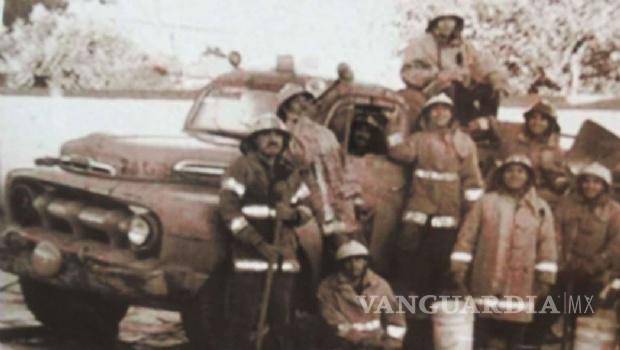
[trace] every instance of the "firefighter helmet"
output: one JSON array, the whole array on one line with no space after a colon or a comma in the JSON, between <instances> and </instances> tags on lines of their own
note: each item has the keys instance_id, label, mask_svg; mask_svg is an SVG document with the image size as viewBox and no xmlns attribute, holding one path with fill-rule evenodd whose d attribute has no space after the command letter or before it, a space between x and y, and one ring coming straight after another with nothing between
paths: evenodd
<instances>
[{"instance_id":1,"label":"firefighter helmet","mask_svg":"<svg viewBox=\"0 0 620 350\"><path fill-rule=\"evenodd\" d=\"M439 94L434 96L427 100L425 104L423 105L421 113L422 115L426 115L434 105L446 105L450 107L451 108L453 108L454 104L452 99L446 94L445 93L441 93Z\"/></svg>"},{"instance_id":2,"label":"firefighter helmet","mask_svg":"<svg viewBox=\"0 0 620 350\"><path fill-rule=\"evenodd\" d=\"M597 162L593 162L583 167L578 173L578 177L587 176L593 176L598 178L604 181L607 186L612 186L612 173L608 168Z\"/></svg>"},{"instance_id":3,"label":"firefighter helmet","mask_svg":"<svg viewBox=\"0 0 620 350\"><path fill-rule=\"evenodd\" d=\"M512 154L506 158L494 172L492 184L493 184L493 189L499 188L503 182L503 173L508 166L514 164L518 164L522 166L527 170L528 174L528 180L531 185L535 179L535 175L532 163L530 159L526 155L520 154Z\"/></svg>"},{"instance_id":4,"label":"firefighter helmet","mask_svg":"<svg viewBox=\"0 0 620 350\"><path fill-rule=\"evenodd\" d=\"M531 117L535 113L539 113L546 117L549 121L552 132L560 133L560 127L557 121L558 117L555 107L547 100L541 99L532 105L523 115L526 120Z\"/></svg>"},{"instance_id":5,"label":"firefighter helmet","mask_svg":"<svg viewBox=\"0 0 620 350\"><path fill-rule=\"evenodd\" d=\"M257 135L263 132L270 131L276 131L284 136L284 147L286 147L290 138L290 135L284 123L273 113L266 113L251 121L249 129L250 129L250 133L242 140L240 147L241 151L245 154L250 150L255 148L255 140Z\"/></svg>"},{"instance_id":6,"label":"firefighter helmet","mask_svg":"<svg viewBox=\"0 0 620 350\"><path fill-rule=\"evenodd\" d=\"M294 97L302 95L314 100L315 96L310 92L300 85L295 83L287 83L282 87L278 93L277 98L277 116L284 119L284 108Z\"/></svg>"},{"instance_id":7,"label":"firefighter helmet","mask_svg":"<svg viewBox=\"0 0 620 350\"><path fill-rule=\"evenodd\" d=\"M453 18L456 22L456 26L455 31L457 32L461 31L464 27L464 16L459 12L454 9L454 7L449 8L440 8L435 11L429 21L425 32L431 32L434 28L439 20L446 18Z\"/></svg>"},{"instance_id":8,"label":"firefighter helmet","mask_svg":"<svg viewBox=\"0 0 620 350\"><path fill-rule=\"evenodd\" d=\"M369 254L368 249L364 245L357 241L352 240L346 243L345 243L338 248L336 252L336 260L339 261L354 257L363 257L368 258Z\"/></svg>"}]
</instances>

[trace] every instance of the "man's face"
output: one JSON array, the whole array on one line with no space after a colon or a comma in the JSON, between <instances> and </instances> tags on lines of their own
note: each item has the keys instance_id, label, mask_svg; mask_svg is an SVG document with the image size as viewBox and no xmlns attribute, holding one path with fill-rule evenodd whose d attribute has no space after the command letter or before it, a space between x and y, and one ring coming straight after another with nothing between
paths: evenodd
<instances>
[{"instance_id":1,"label":"man's face","mask_svg":"<svg viewBox=\"0 0 620 350\"><path fill-rule=\"evenodd\" d=\"M366 123L362 123L357 125L357 126L354 130L353 138L354 144L357 148L361 148L363 149L369 146L370 141L372 136L370 128Z\"/></svg>"},{"instance_id":2,"label":"man's face","mask_svg":"<svg viewBox=\"0 0 620 350\"><path fill-rule=\"evenodd\" d=\"M429 114L432 124L437 127L443 127L447 126L450 122L452 118L452 110L450 106L442 104L438 104L431 107Z\"/></svg>"},{"instance_id":3,"label":"man's face","mask_svg":"<svg viewBox=\"0 0 620 350\"><path fill-rule=\"evenodd\" d=\"M281 153L283 149L284 145L284 136L278 132L272 130L259 133L256 137L256 144L259 152L265 156L270 157L274 157Z\"/></svg>"},{"instance_id":4,"label":"man's face","mask_svg":"<svg viewBox=\"0 0 620 350\"><path fill-rule=\"evenodd\" d=\"M437 21L433 31L434 33L442 38L449 38L454 32L456 28L457 24L455 18L445 17L447 18L442 18Z\"/></svg>"},{"instance_id":5,"label":"man's face","mask_svg":"<svg viewBox=\"0 0 620 350\"><path fill-rule=\"evenodd\" d=\"M353 258L346 259L343 263L344 268L344 272L348 278L353 279L357 279L363 277L367 267L367 262L365 258L361 257L351 257Z\"/></svg>"},{"instance_id":6,"label":"man's face","mask_svg":"<svg viewBox=\"0 0 620 350\"><path fill-rule=\"evenodd\" d=\"M581 191L583 195L586 199L591 200L596 198L603 193L606 185L600 178L594 176L586 175L581 180Z\"/></svg>"},{"instance_id":7,"label":"man's face","mask_svg":"<svg viewBox=\"0 0 620 350\"><path fill-rule=\"evenodd\" d=\"M542 114L538 112L533 112L531 116L530 115L526 122L527 123L527 127L532 134L536 136L540 136L544 134L550 126L548 118Z\"/></svg>"},{"instance_id":8,"label":"man's face","mask_svg":"<svg viewBox=\"0 0 620 350\"><path fill-rule=\"evenodd\" d=\"M287 106L284 111L286 115L286 125L290 128L297 124L300 119L304 116L312 118L316 112L316 108L315 104L308 96L304 95L299 95L294 97L289 101Z\"/></svg>"},{"instance_id":9,"label":"man's face","mask_svg":"<svg viewBox=\"0 0 620 350\"><path fill-rule=\"evenodd\" d=\"M503 181L508 190L513 191L518 191L524 189L526 184L528 180L529 174L527 170L523 165L517 164L509 164L506 168L503 173Z\"/></svg>"}]
</instances>

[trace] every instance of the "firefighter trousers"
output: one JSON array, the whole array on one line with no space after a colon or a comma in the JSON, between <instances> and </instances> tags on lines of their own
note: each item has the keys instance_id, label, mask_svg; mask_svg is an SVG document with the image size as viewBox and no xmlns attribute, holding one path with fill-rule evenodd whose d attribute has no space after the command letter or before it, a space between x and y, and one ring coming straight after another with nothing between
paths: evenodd
<instances>
[{"instance_id":1,"label":"firefighter trousers","mask_svg":"<svg viewBox=\"0 0 620 350\"><path fill-rule=\"evenodd\" d=\"M260 307L265 281L266 273L249 272L237 273L231 275L227 283L227 330L225 336L225 349L236 350L253 349L256 336L256 327L258 322ZM291 299L296 274L283 272L277 272L274 277L269 304L267 322L269 329L264 341L263 349L285 350L289 348L290 339L287 338L285 327L289 324L291 311Z\"/></svg>"}]
</instances>

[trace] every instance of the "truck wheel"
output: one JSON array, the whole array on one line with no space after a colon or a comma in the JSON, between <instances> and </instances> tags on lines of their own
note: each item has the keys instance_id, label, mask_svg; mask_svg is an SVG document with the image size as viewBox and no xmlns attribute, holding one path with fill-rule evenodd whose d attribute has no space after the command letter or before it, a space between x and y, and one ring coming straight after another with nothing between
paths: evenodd
<instances>
[{"instance_id":1,"label":"truck wheel","mask_svg":"<svg viewBox=\"0 0 620 350\"><path fill-rule=\"evenodd\" d=\"M66 290L27 278L20 278L20 284L26 305L34 315L44 326L61 335L88 341L94 344L110 344L116 342L119 329L119 323L125 315L128 308L127 304L113 301L94 294L81 291Z\"/></svg>"},{"instance_id":2,"label":"truck wheel","mask_svg":"<svg viewBox=\"0 0 620 350\"><path fill-rule=\"evenodd\" d=\"M181 313L183 325L186 335L189 340L192 349L211 350L215 350L219 349L218 344L221 343L225 325L224 311L225 281L224 273L215 273L207 280L194 298L181 309Z\"/></svg>"}]
</instances>

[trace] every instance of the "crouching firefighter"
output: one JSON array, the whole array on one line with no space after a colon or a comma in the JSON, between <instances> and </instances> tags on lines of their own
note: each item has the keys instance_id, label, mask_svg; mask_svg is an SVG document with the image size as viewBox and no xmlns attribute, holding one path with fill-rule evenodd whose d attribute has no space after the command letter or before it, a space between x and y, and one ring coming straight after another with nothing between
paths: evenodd
<instances>
[{"instance_id":1,"label":"crouching firefighter","mask_svg":"<svg viewBox=\"0 0 620 350\"><path fill-rule=\"evenodd\" d=\"M398 161L416 165L412 172L411 187L407 205L402 218L402 229L397 238L397 279L395 286L399 294L420 296L420 301L428 299L423 296L435 295L450 288L450 255L456 238L461 215L470 202L477 200L483 193L481 175L478 167L476 147L470 136L458 129L455 125L452 112L453 102L446 94L441 94L430 99L424 106L420 120L423 130L405 137L401 131L391 133L388 139L390 156ZM432 348L432 329L429 315L419 312L410 317L410 331L405 342L407 347L411 344L416 344L420 348ZM406 131L406 122L400 122L401 130Z\"/></svg>"},{"instance_id":2,"label":"crouching firefighter","mask_svg":"<svg viewBox=\"0 0 620 350\"><path fill-rule=\"evenodd\" d=\"M310 218L310 209L301 204L309 194L307 186L299 180L295 168L281 156L288 144L290 136L282 122L274 115L269 114L259 117L253 124L251 134L241 142L242 156L231 164L223 178L220 194L220 213L231 234L231 256L233 272L227 281L227 330L224 341L227 349L250 349L252 343L259 335L252 331L257 324L259 306L262 298L265 276L268 269L277 269L272 285L268 311L269 332L265 340L265 349L286 349L286 340L279 331L289 322L290 306L295 274L299 271L300 265L296 257L298 241L293 228ZM274 235L280 238L276 245L273 241Z\"/></svg>"},{"instance_id":3,"label":"crouching firefighter","mask_svg":"<svg viewBox=\"0 0 620 350\"><path fill-rule=\"evenodd\" d=\"M324 279L318 290L318 296L322 318L325 324L325 335L321 349L340 350L362 350L401 349L406 330L404 315L398 312L398 306L394 295L389 285L385 280L368 268L369 252L365 246L354 239L340 246L336 253L336 259L338 263L338 271Z\"/></svg>"}]
</instances>

